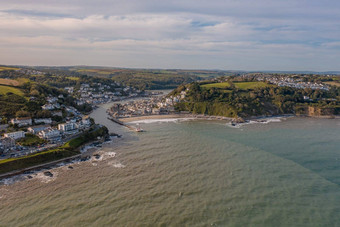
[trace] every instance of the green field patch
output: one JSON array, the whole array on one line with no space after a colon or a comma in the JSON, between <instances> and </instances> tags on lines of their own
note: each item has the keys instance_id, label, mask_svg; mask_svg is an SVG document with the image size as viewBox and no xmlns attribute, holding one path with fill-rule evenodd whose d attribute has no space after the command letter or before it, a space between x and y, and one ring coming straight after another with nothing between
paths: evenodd
<instances>
[{"instance_id":1,"label":"green field patch","mask_svg":"<svg viewBox=\"0 0 340 227\"><path fill-rule=\"evenodd\" d=\"M9 79L0 78L0 84L3 85L15 86L19 86L20 85L19 81L15 80Z\"/></svg>"},{"instance_id":2,"label":"green field patch","mask_svg":"<svg viewBox=\"0 0 340 227\"><path fill-rule=\"evenodd\" d=\"M20 89L8 86L0 85L0 95L4 95L10 92L14 94L21 95L19 96L24 96L24 94Z\"/></svg>"},{"instance_id":3,"label":"green field patch","mask_svg":"<svg viewBox=\"0 0 340 227\"><path fill-rule=\"evenodd\" d=\"M34 146L43 144L47 142L46 140L42 139L35 135L28 133L27 133L24 138L19 139L17 142L19 144L23 146Z\"/></svg>"},{"instance_id":4,"label":"green field patch","mask_svg":"<svg viewBox=\"0 0 340 227\"><path fill-rule=\"evenodd\" d=\"M26 78L17 78L16 80L18 81L21 86L22 84L30 82L30 79ZM42 76L40 75L34 75L37 76Z\"/></svg>"},{"instance_id":5,"label":"green field patch","mask_svg":"<svg viewBox=\"0 0 340 227\"><path fill-rule=\"evenodd\" d=\"M264 82L233 82L234 86L240 89L246 90L258 88L261 88L270 86L270 85Z\"/></svg>"},{"instance_id":6,"label":"green field patch","mask_svg":"<svg viewBox=\"0 0 340 227\"><path fill-rule=\"evenodd\" d=\"M65 77L70 80L77 81L81 78L78 77Z\"/></svg>"},{"instance_id":7,"label":"green field patch","mask_svg":"<svg viewBox=\"0 0 340 227\"><path fill-rule=\"evenodd\" d=\"M0 71L13 70L19 70L19 68L9 67L0 66Z\"/></svg>"},{"instance_id":8,"label":"green field patch","mask_svg":"<svg viewBox=\"0 0 340 227\"><path fill-rule=\"evenodd\" d=\"M225 82L221 83L213 83L201 85L202 88L226 88L230 87L230 84L228 82Z\"/></svg>"},{"instance_id":9,"label":"green field patch","mask_svg":"<svg viewBox=\"0 0 340 227\"><path fill-rule=\"evenodd\" d=\"M331 81L327 82L323 82L328 85L340 87L340 82L334 81Z\"/></svg>"},{"instance_id":10,"label":"green field patch","mask_svg":"<svg viewBox=\"0 0 340 227\"><path fill-rule=\"evenodd\" d=\"M112 70L100 69L80 69L76 71L79 72L86 72L93 73L104 74L106 75L111 74L117 71L117 70ZM118 71L122 71L120 70L118 70Z\"/></svg>"}]
</instances>

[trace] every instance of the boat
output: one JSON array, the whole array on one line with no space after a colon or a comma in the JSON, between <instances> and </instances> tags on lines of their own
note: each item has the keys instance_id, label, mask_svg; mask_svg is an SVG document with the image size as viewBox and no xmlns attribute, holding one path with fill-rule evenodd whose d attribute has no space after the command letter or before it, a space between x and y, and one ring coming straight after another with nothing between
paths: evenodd
<instances>
[{"instance_id":1,"label":"boat","mask_svg":"<svg viewBox=\"0 0 340 227\"><path fill-rule=\"evenodd\" d=\"M136 128L136 130L134 131L139 132L144 132L144 130L140 128Z\"/></svg>"},{"instance_id":2,"label":"boat","mask_svg":"<svg viewBox=\"0 0 340 227\"><path fill-rule=\"evenodd\" d=\"M137 126L135 130L137 132L144 132L144 131L139 125L138 123Z\"/></svg>"}]
</instances>

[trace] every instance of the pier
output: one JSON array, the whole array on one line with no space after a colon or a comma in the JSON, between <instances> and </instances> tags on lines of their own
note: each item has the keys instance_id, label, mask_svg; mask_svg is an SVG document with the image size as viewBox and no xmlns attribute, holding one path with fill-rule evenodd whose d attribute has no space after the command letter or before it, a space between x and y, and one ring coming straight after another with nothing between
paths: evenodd
<instances>
[{"instance_id":1,"label":"pier","mask_svg":"<svg viewBox=\"0 0 340 227\"><path fill-rule=\"evenodd\" d=\"M133 126L123 123L125 122L120 121L117 119L112 117L108 117L109 120L113 121L113 122L125 127L133 131L138 132L144 132L144 130L140 128L137 128Z\"/></svg>"}]
</instances>

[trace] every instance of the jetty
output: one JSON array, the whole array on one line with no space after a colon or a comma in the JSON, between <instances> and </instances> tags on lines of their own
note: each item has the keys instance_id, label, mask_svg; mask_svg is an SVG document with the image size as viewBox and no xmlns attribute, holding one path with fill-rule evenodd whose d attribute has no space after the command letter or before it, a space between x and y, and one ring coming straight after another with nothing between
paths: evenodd
<instances>
[{"instance_id":1,"label":"jetty","mask_svg":"<svg viewBox=\"0 0 340 227\"><path fill-rule=\"evenodd\" d=\"M125 127L133 131L138 132L144 132L144 130L139 127L135 127L124 123L125 122L120 121L117 119L112 117L108 117L109 120L113 121L113 122Z\"/></svg>"}]
</instances>

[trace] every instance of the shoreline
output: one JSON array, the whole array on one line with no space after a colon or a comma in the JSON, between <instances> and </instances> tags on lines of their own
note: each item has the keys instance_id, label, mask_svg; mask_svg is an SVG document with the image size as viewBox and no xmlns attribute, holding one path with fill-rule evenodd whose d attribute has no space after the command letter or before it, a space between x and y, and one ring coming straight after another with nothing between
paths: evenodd
<instances>
[{"instance_id":1,"label":"shoreline","mask_svg":"<svg viewBox=\"0 0 340 227\"><path fill-rule=\"evenodd\" d=\"M227 117L210 115L192 114L183 114L177 113L179 114L175 114L153 115L144 115L131 117L121 118L116 118L120 121L124 123L131 123L139 121L150 120L175 119L192 118L194 119L201 120L221 120L229 122L235 121L237 119L235 118ZM280 114L282 115L260 116L253 116L245 118L244 119L244 123L250 121L259 121L272 118L302 117L305 118L327 119L340 119L340 115L328 116L309 116L305 115L285 114Z\"/></svg>"},{"instance_id":2,"label":"shoreline","mask_svg":"<svg viewBox=\"0 0 340 227\"><path fill-rule=\"evenodd\" d=\"M0 180L6 179L20 175L25 175L25 172L32 172L30 171L42 172L58 168L60 163L64 163L65 165L69 165L75 162L83 162L89 160L93 157L97 155L101 147L91 147L83 153L78 154L78 155L55 161L38 165L23 169L3 174L0 175ZM207 115L201 114L179 113L174 114L154 115L147 115L137 116L122 118L117 119L122 122L127 124L142 123L142 121L153 120L157 121L158 120L174 119L203 120L216 120L231 123L236 120L235 118L219 116ZM281 114L283 115L259 116L252 116L244 119L244 122L236 123L236 127L248 124L252 121L255 121L259 123L262 123L268 119L277 118L297 117L308 118L331 119L340 119L340 116L337 115L333 116L317 116L317 117L301 115L289 114ZM103 141L99 143L102 145L107 143L114 144L115 147L119 146L123 144L125 140L120 140L112 140L105 142ZM103 106L109 104L108 103L97 106L101 108L107 109ZM83 145L81 149L87 146L93 142ZM104 126L109 127L105 123ZM108 113L107 116L111 116Z\"/></svg>"},{"instance_id":3,"label":"shoreline","mask_svg":"<svg viewBox=\"0 0 340 227\"><path fill-rule=\"evenodd\" d=\"M132 123L137 121L150 120L173 119L194 118L192 119L203 120L220 120L228 122L232 122L236 120L236 118L227 117L221 116L210 115L196 114L183 114L177 113L179 114L157 115L150 115L138 116L122 118L118 118L119 121L126 123ZM296 115L288 114L284 115L280 115L266 116L255 116L247 118L244 119L245 122L253 120L257 120L273 118L292 117L296 117Z\"/></svg>"},{"instance_id":4,"label":"shoreline","mask_svg":"<svg viewBox=\"0 0 340 227\"><path fill-rule=\"evenodd\" d=\"M80 150L86 147L89 147L86 151L76 155L57 160L29 167L22 169L0 174L0 185L6 185L5 181L7 179L18 178L13 182L25 180L32 178L27 176L37 175L35 174L49 172L64 166L70 166L74 164L90 161L93 159L96 161L103 155L100 151L107 144L112 144L115 142L115 146L122 144L113 140L116 138L113 138L109 141L100 141L100 147L92 146L88 146L94 142L91 142L86 144L81 147ZM49 176L52 178L54 176Z\"/></svg>"}]
</instances>

